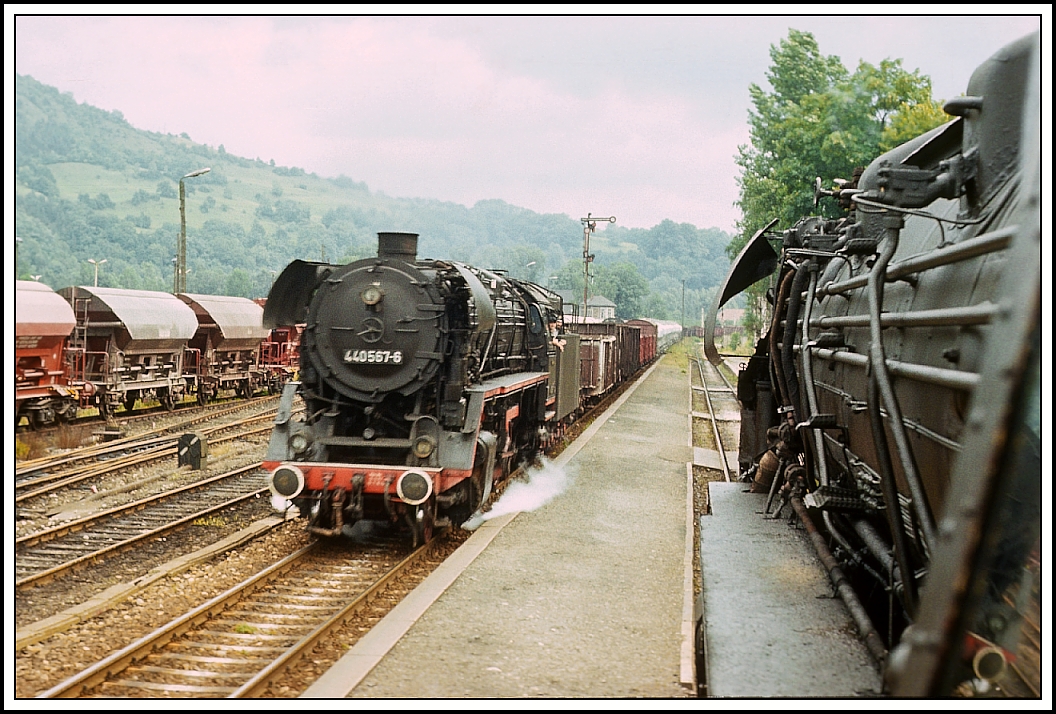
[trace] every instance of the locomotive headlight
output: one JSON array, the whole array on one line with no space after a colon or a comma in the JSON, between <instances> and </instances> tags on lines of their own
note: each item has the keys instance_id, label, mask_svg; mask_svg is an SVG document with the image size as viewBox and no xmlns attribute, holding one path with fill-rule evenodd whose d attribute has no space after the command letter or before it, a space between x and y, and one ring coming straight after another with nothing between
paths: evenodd
<instances>
[{"instance_id":1,"label":"locomotive headlight","mask_svg":"<svg viewBox=\"0 0 1056 714\"><path fill-rule=\"evenodd\" d=\"M426 501L432 495L433 489L432 480L428 474L418 469L410 469L402 474L397 481L397 495L406 503L413 505L418 505Z\"/></svg>"},{"instance_id":2,"label":"locomotive headlight","mask_svg":"<svg viewBox=\"0 0 1056 714\"><path fill-rule=\"evenodd\" d=\"M275 494L285 499L291 499L297 496L304 489L305 481L303 472L295 466L283 465L270 474L268 481L269 489Z\"/></svg>"},{"instance_id":3,"label":"locomotive headlight","mask_svg":"<svg viewBox=\"0 0 1056 714\"><path fill-rule=\"evenodd\" d=\"M309 443L308 437L303 433L295 433L290 437L289 444L292 450L299 455L304 453L308 449Z\"/></svg>"},{"instance_id":4,"label":"locomotive headlight","mask_svg":"<svg viewBox=\"0 0 1056 714\"><path fill-rule=\"evenodd\" d=\"M436 441L432 436L424 435L419 437L414 441L413 450L415 456L420 459L428 458L432 454L436 447Z\"/></svg>"},{"instance_id":5,"label":"locomotive headlight","mask_svg":"<svg viewBox=\"0 0 1056 714\"><path fill-rule=\"evenodd\" d=\"M377 305L383 299L383 293L378 284L372 284L361 292L361 298L364 303L369 306Z\"/></svg>"}]
</instances>

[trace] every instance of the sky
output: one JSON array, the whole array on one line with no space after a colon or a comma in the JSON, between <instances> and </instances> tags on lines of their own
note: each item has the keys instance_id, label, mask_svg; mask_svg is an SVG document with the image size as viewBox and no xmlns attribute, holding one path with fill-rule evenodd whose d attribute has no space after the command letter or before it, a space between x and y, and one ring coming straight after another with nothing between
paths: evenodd
<instances>
[{"instance_id":1,"label":"sky","mask_svg":"<svg viewBox=\"0 0 1056 714\"><path fill-rule=\"evenodd\" d=\"M647 16L539 15L557 6L516 6L518 16L388 15L389 7L356 5L365 16L108 16L18 15L42 12L38 5L5 7L5 65L102 109L120 111L135 128L180 135L240 156L296 166L325 177L348 176L390 196L435 199L471 206L479 200L497 199L541 213L616 216L618 226L649 228L665 219L733 232L738 219L737 146L748 142L749 84L766 85L770 49L793 28L813 33L824 55L837 55L851 71L861 61L903 58L905 68L930 75L936 100L962 94L973 69L1006 44L1052 22L1047 5L972 6L1003 14L966 16L663 15L688 6L618 6ZM278 12L328 12L333 6L292 5ZM7 82L6 125L11 126L13 90ZM900 12L945 12L937 6L914 5ZM165 12L194 12L198 6L158 6ZM465 6L440 6L439 13L462 13ZM43 12L69 12L73 6L58 5ZM404 13L420 13L425 6L402 6ZM803 13L827 9L808 4Z\"/></svg>"}]
</instances>

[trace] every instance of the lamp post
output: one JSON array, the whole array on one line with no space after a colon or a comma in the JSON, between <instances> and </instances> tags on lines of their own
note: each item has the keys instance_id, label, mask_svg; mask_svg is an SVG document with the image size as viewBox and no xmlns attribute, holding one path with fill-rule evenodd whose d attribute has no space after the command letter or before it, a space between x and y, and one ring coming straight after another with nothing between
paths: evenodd
<instances>
[{"instance_id":1,"label":"lamp post","mask_svg":"<svg viewBox=\"0 0 1056 714\"><path fill-rule=\"evenodd\" d=\"M97 262L96 260L92 259L87 259L87 262L93 264L94 268L94 287L98 287L98 276L99 266L107 262L107 258Z\"/></svg>"},{"instance_id":2,"label":"lamp post","mask_svg":"<svg viewBox=\"0 0 1056 714\"><path fill-rule=\"evenodd\" d=\"M199 176L209 172L211 168L203 168L187 174L180 178L179 183L180 221L180 233L178 243L176 275L176 293L182 293L186 291L187 266L186 261L186 229L185 206L185 179Z\"/></svg>"},{"instance_id":3,"label":"lamp post","mask_svg":"<svg viewBox=\"0 0 1056 714\"><path fill-rule=\"evenodd\" d=\"M682 331L681 336L683 340L685 336L685 279L681 279L682 287L682 312L681 323Z\"/></svg>"}]
</instances>

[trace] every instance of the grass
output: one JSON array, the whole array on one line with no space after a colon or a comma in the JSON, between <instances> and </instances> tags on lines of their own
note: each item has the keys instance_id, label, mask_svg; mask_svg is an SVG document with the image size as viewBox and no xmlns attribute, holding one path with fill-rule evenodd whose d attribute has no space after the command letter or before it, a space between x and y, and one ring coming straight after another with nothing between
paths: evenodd
<instances>
[{"instance_id":1,"label":"grass","mask_svg":"<svg viewBox=\"0 0 1056 714\"><path fill-rule=\"evenodd\" d=\"M33 433L29 433L16 436L15 449L15 455L17 460L30 460L40 458L46 455L48 450L48 446L45 439L40 435Z\"/></svg>"},{"instance_id":2,"label":"grass","mask_svg":"<svg viewBox=\"0 0 1056 714\"><path fill-rule=\"evenodd\" d=\"M191 523L195 526L204 527L222 527L227 525L227 521L220 516L212 515L196 519Z\"/></svg>"}]
</instances>

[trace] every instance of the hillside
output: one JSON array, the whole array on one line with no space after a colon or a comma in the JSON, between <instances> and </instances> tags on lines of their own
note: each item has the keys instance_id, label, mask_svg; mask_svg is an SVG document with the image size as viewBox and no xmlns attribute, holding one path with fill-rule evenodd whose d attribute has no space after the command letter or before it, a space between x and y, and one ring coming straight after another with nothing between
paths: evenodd
<instances>
[{"instance_id":1,"label":"hillside","mask_svg":"<svg viewBox=\"0 0 1056 714\"><path fill-rule=\"evenodd\" d=\"M210 173L186 180L188 291L256 297L266 294L275 274L294 258L343 262L374 253L379 230L420 232L420 256L459 260L499 269L557 288L582 289L582 224L568 215L540 214L496 200L482 201L471 207L436 200L391 198L348 177L324 178L299 169L233 156L224 150L195 143L187 135L175 136L134 129L120 114L92 107L26 76L16 76L15 128L17 273L20 278L36 277L55 288L92 282L94 270L88 259L106 260L99 273L99 285L170 291L179 224L178 179L191 171L210 166ZM678 320L685 280L687 324L696 323L701 307L724 276L728 263L723 250L730 237L722 231L666 221L649 230L610 226L591 237L599 293L608 283L633 287L623 291L623 312Z\"/></svg>"}]
</instances>

